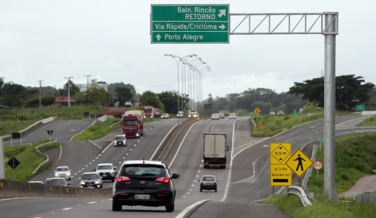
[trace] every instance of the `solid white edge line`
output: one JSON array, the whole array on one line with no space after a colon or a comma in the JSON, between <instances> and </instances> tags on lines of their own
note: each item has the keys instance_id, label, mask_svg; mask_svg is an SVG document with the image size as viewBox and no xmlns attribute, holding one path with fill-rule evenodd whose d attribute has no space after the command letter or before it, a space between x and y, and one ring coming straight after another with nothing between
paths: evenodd
<instances>
[{"instance_id":1,"label":"solid white edge line","mask_svg":"<svg viewBox=\"0 0 376 218\"><path fill-rule=\"evenodd\" d=\"M233 125L232 140L231 157L230 165L229 169L227 182L225 190L224 195L221 201L222 201L222 202L226 200L228 193L229 186L231 181L232 170L233 160L233 156L235 141L235 130L236 124L238 120L237 118Z\"/></svg>"},{"instance_id":2,"label":"solid white edge line","mask_svg":"<svg viewBox=\"0 0 376 218\"><path fill-rule=\"evenodd\" d=\"M168 168L172 168L171 167L175 159L181 148L181 147L185 140L188 134L192 128L194 126L198 123L199 123L203 120L201 120L197 122L192 125L187 132L179 146L179 147L176 153L175 154L175 155L170 164Z\"/></svg>"},{"instance_id":3,"label":"solid white edge line","mask_svg":"<svg viewBox=\"0 0 376 218\"><path fill-rule=\"evenodd\" d=\"M114 142L111 142L102 152L102 154L111 146Z\"/></svg>"},{"instance_id":4,"label":"solid white edge line","mask_svg":"<svg viewBox=\"0 0 376 218\"><path fill-rule=\"evenodd\" d=\"M92 125L93 125L93 124L95 121L94 119L93 123L91 124L83 130L77 134L71 137L69 141L72 141L75 136L76 138L76 136L81 134L82 133Z\"/></svg>"},{"instance_id":5,"label":"solid white edge line","mask_svg":"<svg viewBox=\"0 0 376 218\"><path fill-rule=\"evenodd\" d=\"M166 135L161 142L151 157L150 160L152 160L159 149L160 147L163 143L167 137L171 132L178 124L175 124L171 129Z\"/></svg>"},{"instance_id":6,"label":"solid white edge line","mask_svg":"<svg viewBox=\"0 0 376 218\"><path fill-rule=\"evenodd\" d=\"M4 201L15 200L21 200L28 199L39 198L41 197L24 197L20 198L16 197L14 198L10 198L0 199L0 201Z\"/></svg>"},{"instance_id":7,"label":"solid white edge line","mask_svg":"<svg viewBox=\"0 0 376 218\"><path fill-rule=\"evenodd\" d=\"M183 218L191 209L204 203L210 200L208 199L204 199L206 200L202 200L195 203L191 205L186 208L180 213L175 217L177 218Z\"/></svg>"},{"instance_id":8,"label":"solid white edge line","mask_svg":"<svg viewBox=\"0 0 376 218\"><path fill-rule=\"evenodd\" d=\"M60 160L62 156L62 151L63 153L62 148L62 147L60 143L59 142L60 150L60 154L58 160L49 168L53 169L51 168L54 167ZM42 175L43 175L47 172L49 171L45 171L40 174L36 176L32 179L29 181L35 181L35 179Z\"/></svg>"},{"instance_id":9,"label":"solid white edge line","mask_svg":"<svg viewBox=\"0 0 376 218\"><path fill-rule=\"evenodd\" d=\"M102 148L97 145L97 144L90 140L88 140L88 141L97 147L101 150Z\"/></svg>"}]
</instances>

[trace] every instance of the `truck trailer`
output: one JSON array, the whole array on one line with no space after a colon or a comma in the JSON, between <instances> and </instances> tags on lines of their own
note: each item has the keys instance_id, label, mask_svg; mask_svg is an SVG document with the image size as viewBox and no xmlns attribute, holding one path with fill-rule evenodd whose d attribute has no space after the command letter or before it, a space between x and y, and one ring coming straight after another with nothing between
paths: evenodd
<instances>
[{"instance_id":1,"label":"truck trailer","mask_svg":"<svg viewBox=\"0 0 376 218\"><path fill-rule=\"evenodd\" d=\"M204 168L217 167L222 168L226 168L226 152L230 149L226 145L226 134L222 133L204 133L203 138L204 136L203 147Z\"/></svg>"},{"instance_id":2,"label":"truck trailer","mask_svg":"<svg viewBox=\"0 0 376 218\"><path fill-rule=\"evenodd\" d=\"M126 111L123 116L121 121L123 133L127 138L130 137L139 137L143 136L143 124L144 112L140 110L129 110L131 111Z\"/></svg>"}]
</instances>

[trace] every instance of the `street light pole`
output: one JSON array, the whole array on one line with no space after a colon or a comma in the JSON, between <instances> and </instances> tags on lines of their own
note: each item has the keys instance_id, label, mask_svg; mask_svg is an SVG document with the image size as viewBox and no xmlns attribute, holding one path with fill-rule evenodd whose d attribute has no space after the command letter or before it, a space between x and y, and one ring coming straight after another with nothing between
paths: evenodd
<instances>
[{"instance_id":1,"label":"street light pole","mask_svg":"<svg viewBox=\"0 0 376 218\"><path fill-rule=\"evenodd\" d=\"M70 79L74 78L72 77L63 77L68 80L68 85L67 83L68 87L68 107L70 107Z\"/></svg>"}]
</instances>

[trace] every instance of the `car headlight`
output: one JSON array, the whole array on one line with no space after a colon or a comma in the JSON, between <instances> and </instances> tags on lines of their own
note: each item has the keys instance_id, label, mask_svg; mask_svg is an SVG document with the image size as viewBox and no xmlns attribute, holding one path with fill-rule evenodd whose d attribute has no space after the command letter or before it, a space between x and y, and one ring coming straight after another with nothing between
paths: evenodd
<instances>
[{"instance_id":1,"label":"car headlight","mask_svg":"<svg viewBox=\"0 0 376 218\"><path fill-rule=\"evenodd\" d=\"M60 175L57 173L55 173L55 177L58 177Z\"/></svg>"},{"instance_id":2,"label":"car headlight","mask_svg":"<svg viewBox=\"0 0 376 218\"><path fill-rule=\"evenodd\" d=\"M80 182L81 185L85 185L85 182L83 181Z\"/></svg>"},{"instance_id":3,"label":"car headlight","mask_svg":"<svg viewBox=\"0 0 376 218\"><path fill-rule=\"evenodd\" d=\"M126 144L126 141L123 141L123 144Z\"/></svg>"},{"instance_id":4,"label":"car headlight","mask_svg":"<svg viewBox=\"0 0 376 218\"><path fill-rule=\"evenodd\" d=\"M95 184L99 184L100 183L97 179L97 181L95 181Z\"/></svg>"},{"instance_id":5,"label":"car headlight","mask_svg":"<svg viewBox=\"0 0 376 218\"><path fill-rule=\"evenodd\" d=\"M71 176L71 173L69 172L65 174L68 176Z\"/></svg>"}]
</instances>

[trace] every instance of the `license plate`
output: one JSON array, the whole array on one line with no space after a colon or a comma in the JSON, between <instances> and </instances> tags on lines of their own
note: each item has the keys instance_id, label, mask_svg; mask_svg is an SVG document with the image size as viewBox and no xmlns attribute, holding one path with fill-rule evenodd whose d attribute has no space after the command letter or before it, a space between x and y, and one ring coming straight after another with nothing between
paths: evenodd
<instances>
[{"instance_id":1,"label":"license plate","mask_svg":"<svg viewBox=\"0 0 376 218\"><path fill-rule=\"evenodd\" d=\"M135 199L140 199L149 200L150 199L150 195L142 194L136 194L135 197Z\"/></svg>"},{"instance_id":2,"label":"license plate","mask_svg":"<svg viewBox=\"0 0 376 218\"><path fill-rule=\"evenodd\" d=\"M102 177L107 177L107 175L103 174Z\"/></svg>"}]
</instances>

